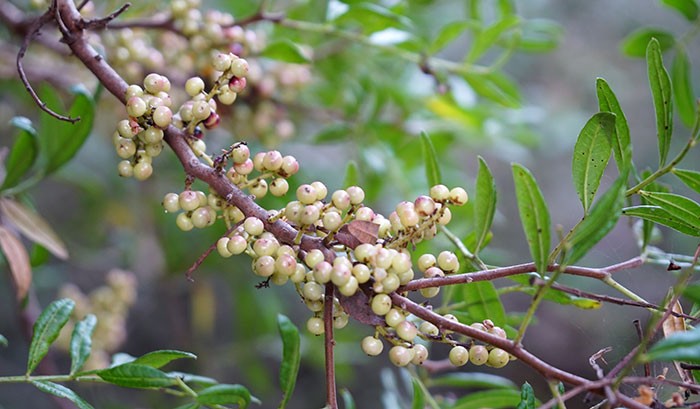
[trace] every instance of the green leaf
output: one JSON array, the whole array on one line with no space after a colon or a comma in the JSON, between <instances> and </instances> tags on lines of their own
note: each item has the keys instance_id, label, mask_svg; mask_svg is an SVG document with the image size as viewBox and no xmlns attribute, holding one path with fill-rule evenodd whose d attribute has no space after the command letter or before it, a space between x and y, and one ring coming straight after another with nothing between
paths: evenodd
<instances>
[{"instance_id":1,"label":"green leaf","mask_svg":"<svg viewBox=\"0 0 700 409\"><path fill-rule=\"evenodd\" d=\"M625 181L628 175L623 174L595 204L590 212L576 227L569 240L570 249L567 251L566 256L567 263L572 264L581 258L596 244L613 229L622 213L622 209L625 202L626 185Z\"/></svg>"},{"instance_id":2,"label":"green leaf","mask_svg":"<svg viewBox=\"0 0 700 409\"><path fill-rule=\"evenodd\" d=\"M439 160L434 146L428 134L422 131L420 136L427 180L429 186L434 186L441 183L441 174L439 166Z\"/></svg>"},{"instance_id":3,"label":"green leaf","mask_svg":"<svg viewBox=\"0 0 700 409\"><path fill-rule=\"evenodd\" d=\"M670 8L674 9L684 16L687 20L692 22L697 19L699 11L698 6L695 0L661 0L662 4Z\"/></svg>"},{"instance_id":4,"label":"green leaf","mask_svg":"<svg viewBox=\"0 0 700 409\"><path fill-rule=\"evenodd\" d=\"M640 191L639 194L645 198L651 204L661 207L673 216L696 229L700 229L700 204L686 197L679 195L670 193L656 192Z\"/></svg>"},{"instance_id":5,"label":"green leaf","mask_svg":"<svg viewBox=\"0 0 700 409\"><path fill-rule=\"evenodd\" d=\"M76 97L68 112L71 117L80 117L80 121L73 124L65 121L61 121L47 115L42 115L40 128L38 133L41 144L42 151L46 156L45 174L49 174L57 170L70 160L80 149L91 132L94 119L95 104L89 92L83 88L76 87L72 90ZM45 87L43 96L50 95L48 99L43 99L51 107L61 111L60 102L54 92Z\"/></svg>"},{"instance_id":6,"label":"green leaf","mask_svg":"<svg viewBox=\"0 0 700 409\"><path fill-rule=\"evenodd\" d=\"M94 372L105 381L116 385L131 388L162 388L171 386L177 384L176 380L167 374L157 369L150 366L132 363L128 363Z\"/></svg>"},{"instance_id":7,"label":"green leaf","mask_svg":"<svg viewBox=\"0 0 700 409\"><path fill-rule=\"evenodd\" d=\"M278 328L283 344L283 351L279 379L283 394L283 399L278 408L285 408L294 390L299 370L301 357L300 350L300 337L298 329L285 315L278 314L277 320L278 324Z\"/></svg>"},{"instance_id":8,"label":"green leaf","mask_svg":"<svg viewBox=\"0 0 700 409\"><path fill-rule=\"evenodd\" d=\"M510 380L504 377L487 373L469 372L457 372L450 374L429 379L429 387L440 387L461 388L470 389L474 388L487 389L516 389L516 385Z\"/></svg>"},{"instance_id":9,"label":"green leaf","mask_svg":"<svg viewBox=\"0 0 700 409\"><path fill-rule=\"evenodd\" d=\"M341 389L340 394L343 400L344 406L345 409L356 409L356 406L353 398L349 390L345 389Z\"/></svg>"},{"instance_id":10,"label":"green leaf","mask_svg":"<svg viewBox=\"0 0 700 409\"><path fill-rule=\"evenodd\" d=\"M413 396L411 409L425 409L425 398L423 388L422 390L421 385L416 379L412 379Z\"/></svg>"},{"instance_id":11,"label":"green leaf","mask_svg":"<svg viewBox=\"0 0 700 409\"><path fill-rule=\"evenodd\" d=\"M220 384L206 388L199 392L196 399L198 403L206 405L222 405L235 404L241 409L246 408L250 403L252 398L248 389L241 385L235 384Z\"/></svg>"},{"instance_id":12,"label":"green leaf","mask_svg":"<svg viewBox=\"0 0 700 409\"><path fill-rule=\"evenodd\" d=\"M98 319L93 314L89 314L81 321L76 324L72 333L70 345L71 364L70 373L72 375L76 373L80 370L91 353L92 339L92 334Z\"/></svg>"},{"instance_id":13,"label":"green leaf","mask_svg":"<svg viewBox=\"0 0 700 409\"><path fill-rule=\"evenodd\" d=\"M349 124L345 123L338 123L336 124L332 124L327 126L322 129L315 135L314 140L315 143L332 143L340 141L347 141L348 135L352 134L352 128Z\"/></svg>"},{"instance_id":14,"label":"green leaf","mask_svg":"<svg viewBox=\"0 0 700 409\"><path fill-rule=\"evenodd\" d=\"M454 405L449 408L451 409L481 409L486 408L495 409L516 407L520 402L520 392L513 390L502 390L490 390L470 393L467 395L457 400Z\"/></svg>"},{"instance_id":15,"label":"green leaf","mask_svg":"<svg viewBox=\"0 0 700 409\"><path fill-rule=\"evenodd\" d=\"M646 360L651 361L680 361L689 363L700 364L700 327L697 327L690 331L685 331L677 332L667 338L660 341L651 348L645 356Z\"/></svg>"},{"instance_id":16,"label":"green leaf","mask_svg":"<svg viewBox=\"0 0 700 409\"><path fill-rule=\"evenodd\" d=\"M359 183L359 177L358 164L354 160L350 160L347 165L346 168L343 186L348 187L353 186L357 186Z\"/></svg>"},{"instance_id":17,"label":"green leaf","mask_svg":"<svg viewBox=\"0 0 700 409\"><path fill-rule=\"evenodd\" d=\"M0 209L5 217L26 237L50 251L56 257L60 259L68 259L68 252L64 243L54 231L46 220L37 213L18 202L9 198L0 198Z\"/></svg>"},{"instance_id":18,"label":"green leaf","mask_svg":"<svg viewBox=\"0 0 700 409\"><path fill-rule=\"evenodd\" d=\"M130 363L148 366L157 369L162 367L174 360L181 359L197 359L196 355L191 353L177 350L157 350L145 354L135 359Z\"/></svg>"},{"instance_id":19,"label":"green leaf","mask_svg":"<svg viewBox=\"0 0 700 409\"><path fill-rule=\"evenodd\" d=\"M496 185L492 174L488 166L483 158L479 155L479 168L476 180L476 197L474 207L476 243L473 248L476 255L485 243L491 228L496 208L497 196Z\"/></svg>"},{"instance_id":20,"label":"green leaf","mask_svg":"<svg viewBox=\"0 0 700 409\"><path fill-rule=\"evenodd\" d=\"M517 409L534 409L536 406L536 401L533 388L527 381L522 385L521 392L520 401L516 408Z\"/></svg>"},{"instance_id":21,"label":"green leaf","mask_svg":"<svg viewBox=\"0 0 700 409\"><path fill-rule=\"evenodd\" d=\"M663 166L666 162L671 142L671 138L673 129L673 112L672 89L669 76L663 64L660 45L656 38L652 38L647 48L647 63L649 82L652 94L655 109L660 166Z\"/></svg>"},{"instance_id":22,"label":"green leaf","mask_svg":"<svg viewBox=\"0 0 700 409\"><path fill-rule=\"evenodd\" d=\"M9 123L20 130L19 134L5 161L5 165L6 173L5 178L0 187L1 190L16 186L24 175L31 169L35 162L38 155L38 136L29 119L22 117L14 117Z\"/></svg>"},{"instance_id":23,"label":"green leaf","mask_svg":"<svg viewBox=\"0 0 700 409\"><path fill-rule=\"evenodd\" d=\"M470 318L473 322L482 322L483 320L490 319L498 326L504 326L506 322L505 310L493 283L490 281L475 281L477 282L468 283L461 285L462 289L461 293L462 297L462 301L466 303L465 307L460 309L468 314Z\"/></svg>"},{"instance_id":24,"label":"green leaf","mask_svg":"<svg viewBox=\"0 0 700 409\"><path fill-rule=\"evenodd\" d=\"M31 381L31 384L41 391L58 397L67 399L76 405L80 409L93 409L93 406L92 406L80 397L72 390L62 385L47 381Z\"/></svg>"},{"instance_id":25,"label":"green leaf","mask_svg":"<svg viewBox=\"0 0 700 409\"><path fill-rule=\"evenodd\" d=\"M519 49L526 52L547 52L557 48L562 39L564 34L564 28L554 21L545 19L528 19L521 25L522 31L520 40L518 44Z\"/></svg>"},{"instance_id":26,"label":"green leaf","mask_svg":"<svg viewBox=\"0 0 700 409\"><path fill-rule=\"evenodd\" d=\"M9 345L8 341L6 337L0 334L0 346L2 346L7 347Z\"/></svg>"},{"instance_id":27,"label":"green leaf","mask_svg":"<svg viewBox=\"0 0 700 409\"><path fill-rule=\"evenodd\" d=\"M575 144L572 162L572 172L574 185L584 210L584 214L587 214L593 200L610 157L612 148L611 143L615 129L615 115L608 112L598 112L585 125L581 131Z\"/></svg>"},{"instance_id":28,"label":"green leaf","mask_svg":"<svg viewBox=\"0 0 700 409\"><path fill-rule=\"evenodd\" d=\"M664 209L658 206L644 205L622 208L622 214L626 216L636 217L666 226L685 234L693 236L700 236L700 229L694 227L688 224L672 215Z\"/></svg>"},{"instance_id":29,"label":"green leaf","mask_svg":"<svg viewBox=\"0 0 700 409\"><path fill-rule=\"evenodd\" d=\"M530 250L531 255L539 273L542 274L546 271L548 262L548 256L551 243L550 234L551 225L549 213L541 191L536 181L528 169L516 163L512 164L512 171L515 184L515 188L518 207L522 225Z\"/></svg>"},{"instance_id":30,"label":"green leaf","mask_svg":"<svg viewBox=\"0 0 700 409\"><path fill-rule=\"evenodd\" d=\"M201 408L201 405L197 403L188 403L177 407L174 409L197 409Z\"/></svg>"},{"instance_id":31,"label":"green leaf","mask_svg":"<svg viewBox=\"0 0 700 409\"><path fill-rule=\"evenodd\" d=\"M505 74L498 72L492 72L485 74L465 74L463 77L474 91L480 95L508 108L519 108L521 97L517 86Z\"/></svg>"},{"instance_id":32,"label":"green leaf","mask_svg":"<svg viewBox=\"0 0 700 409\"><path fill-rule=\"evenodd\" d=\"M436 53L441 50L462 34L470 27L475 27L478 23L471 21L454 21L443 26L438 33L436 37L429 46L429 53L432 54Z\"/></svg>"},{"instance_id":33,"label":"green leaf","mask_svg":"<svg viewBox=\"0 0 700 409\"><path fill-rule=\"evenodd\" d=\"M692 127L695 120L695 99L691 77L691 64L685 49L679 46L672 63L671 72L672 90L675 103L678 109L679 116L683 122L688 127Z\"/></svg>"},{"instance_id":34,"label":"green leaf","mask_svg":"<svg viewBox=\"0 0 700 409\"><path fill-rule=\"evenodd\" d=\"M276 41L269 44L260 54L261 56L280 61L291 63L309 63L310 59L299 45L289 40L285 39L284 40Z\"/></svg>"},{"instance_id":35,"label":"green leaf","mask_svg":"<svg viewBox=\"0 0 700 409\"><path fill-rule=\"evenodd\" d=\"M68 321L75 304L71 299L61 299L53 302L46 307L39 316L33 326L33 334L29 349L28 358L27 370L26 374L29 375L33 371L48 352L50 346L57 338L61 330Z\"/></svg>"},{"instance_id":36,"label":"green leaf","mask_svg":"<svg viewBox=\"0 0 700 409\"><path fill-rule=\"evenodd\" d=\"M606 81L602 78L596 79L596 86L599 103L599 109L603 112L610 112L615 114L615 127L616 131L613 134L612 148L619 173L623 173L627 171L631 165L632 159L632 147L628 123L616 96Z\"/></svg>"},{"instance_id":37,"label":"green leaf","mask_svg":"<svg viewBox=\"0 0 700 409\"><path fill-rule=\"evenodd\" d=\"M592 300L588 298L574 296L555 289L551 289L545 293L544 298L545 300L563 305L571 305L581 309L597 309L601 307L602 303L596 300ZM534 286L530 285L531 279L534 274L522 274L509 277L512 281L514 281L524 286L518 291L534 296L539 289L539 286Z\"/></svg>"},{"instance_id":38,"label":"green leaf","mask_svg":"<svg viewBox=\"0 0 700 409\"><path fill-rule=\"evenodd\" d=\"M696 282L686 286L683 290L683 296L687 297L687 298L695 303L700 303L700 282Z\"/></svg>"},{"instance_id":39,"label":"green leaf","mask_svg":"<svg viewBox=\"0 0 700 409\"><path fill-rule=\"evenodd\" d=\"M348 11L336 18L335 25L351 23L361 28L363 33L368 34L383 30L390 27L407 29L411 29L413 25L410 19L400 13L396 13L386 7L368 2L363 2L351 5Z\"/></svg>"},{"instance_id":40,"label":"green leaf","mask_svg":"<svg viewBox=\"0 0 700 409\"><path fill-rule=\"evenodd\" d=\"M515 15L508 15L501 20L482 30L477 32L475 37L472 42L467 55L465 58L465 62L470 63L474 63L486 53L498 40L503 34L520 24L520 18Z\"/></svg>"},{"instance_id":41,"label":"green leaf","mask_svg":"<svg viewBox=\"0 0 700 409\"><path fill-rule=\"evenodd\" d=\"M698 193L700 193L700 172L692 170L688 170L673 168L672 173L676 176L687 186Z\"/></svg>"},{"instance_id":42,"label":"green leaf","mask_svg":"<svg viewBox=\"0 0 700 409\"><path fill-rule=\"evenodd\" d=\"M671 48L672 48L675 43L675 39L673 35L664 30L646 27L635 31L626 36L622 43L622 52L627 55L633 57L638 57L642 58L646 56L647 47L651 39L654 38L658 40L659 46L662 52Z\"/></svg>"}]
</instances>

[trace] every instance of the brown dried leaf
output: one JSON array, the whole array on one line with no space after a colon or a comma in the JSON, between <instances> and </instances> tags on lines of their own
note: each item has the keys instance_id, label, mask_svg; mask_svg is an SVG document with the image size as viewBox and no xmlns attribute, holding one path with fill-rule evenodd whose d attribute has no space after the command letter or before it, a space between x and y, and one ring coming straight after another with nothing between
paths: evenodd
<instances>
[{"instance_id":1,"label":"brown dried leaf","mask_svg":"<svg viewBox=\"0 0 700 409\"><path fill-rule=\"evenodd\" d=\"M32 272L29 257L24 247L17 236L5 227L0 225L0 248L9 264L12 280L15 286L17 300L22 301L26 296L32 283Z\"/></svg>"},{"instance_id":2,"label":"brown dried leaf","mask_svg":"<svg viewBox=\"0 0 700 409\"><path fill-rule=\"evenodd\" d=\"M341 227L334 237L339 243L344 245L349 248L353 249L362 244L375 244L378 239L378 233L379 225L368 221L355 220Z\"/></svg>"},{"instance_id":3,"label":"brown dried leaf","mask_svg":"<svg viewBox=\"0 0 700 409\"><path fill-rule=\"evenodd\" d=\"M662 327L664 337L668 338L675 333L679 332L683 332L687 330L686 324L684 318L672 315L668 315L670 316L663 322ZM683 382L690 383L694 383L692 372L683 369L679 361L673 361L674 366ZM674 313L683 314L682 306L677 299L673 305L668 305L667 308L670 308Z\"/></svg>"},{"instance_id":4,"label":"brown dried leaf","mask_svg":"<svg viewBox=\"0 0 700 409\"><path fill-rule=\"evenodd\" d=\"M62 259L68 259L68 252L63 242L44 219L40 215L16 201L8 198L0 198L0 208L7 220L17 227L24 236L38 244L44 247L56 257Z\"/></svg>"}]
</instances>

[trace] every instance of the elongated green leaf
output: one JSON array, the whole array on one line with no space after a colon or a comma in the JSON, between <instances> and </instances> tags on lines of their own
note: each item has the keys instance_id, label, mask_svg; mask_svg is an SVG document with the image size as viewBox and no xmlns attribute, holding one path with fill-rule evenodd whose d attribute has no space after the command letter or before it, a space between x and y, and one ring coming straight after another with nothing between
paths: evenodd
<instances>
[{"instance_id":1,"label":"elongated green leaf","mask_svg":"<svg viewBox=\"0 0 700 409\"><path fill-rule=\"evenodd\" d=\"M283 394L283 399L278 408L285 408L294 390L299 370L301 357L300 350L300 337L298 329L286 316L279 314L277 318L278 328L283 344L283 349L282 360L280 368L280 383Z\"/></svg>"},{"instance_id":2,"label":"elongated green leaf","mask_svg":"<svg viewBox=\"0 0 700 409\"><path fill-rule=\"evenodd\" d=\"M159 388L168 387L176 384L176 380L165 373L157 369L150 366L130 363L120 365L95 372L96 374L105 381L116 385L131 388Z\"/></svg>"},{"instance_id":3,"label":"elongated green leaf","mask_svg":"<svg viewBox=\"0 0 700 409\"><path fill-rule=\"evenodd\" d=\"M691 76L691 65L687 54L684 48L679 47L676 52L671 69L671 76L673 95L679 116L683 122L688 127L692 127L695 120L695 99Z\"/></svg>"},{"instance_id":4,"label":"elongated green leaf","mask_svg":"<svg viewBox=\"0 0 700 409\"><path fill-rule=\"evenodd\" d=\"M91 353L92 339L92 334L98 319L91 313L75 325L72 335L70 345L71 365L70 374L72 375L76 373L80 370Z\"/></svg>"},{"instance_id":5,"label":"elongated green leaf","mask_svg":"<svg viewBox=\"0 0 700 409\"><path fill-rule=\"evenodd\" d=\"M76 87L73 91L75 98L68 112L71 117L80 117L80 121L73 124L68 122L58 120L47 115L42 115L40 127L38 131L42 151L46 156L45 173L50 174L66 164L80 149L91 132L94 119L95 105L91 95L86 89ZM42 98L49 106L58 112L62 111L61 104L54 91L49 88L44 88Z\"/></svg>"},{"instance_id":6,"label":"elongated green leaf","mask_svg":"<svg viewBox=\"0 0 700 409\"><path fill-rule=\"evenodd\" d=\"M491 227L496 210L497 194L495 182L492 174L488 166L483 158L479 156L479 168L476 181L476 198L474 206L476 241L474 248L474 253L478 253L485 243Z\"/></svg>"},{"instance_id":7,"label":"elongated green leaf","mask_svg":"<svg viewBox=\"0 0 700 409\"><path fill-rule=\"evenodd\" d=\"M514 163L512 169L519 212L523 228L530 250L531 255L539 273L545 273L547 266L547 260L551 243L550 233L551 223L548 209L543 197L542 193L535 179L529 171L521 165Z\"/></svg>"},{"instance_id":8,"label":"elongated green leaf","mask_svg":"<svg viewBox=\"0 0 700 409\"><path fill-rule=\"evenodd\" d=\"M700 361L700 327L697 327L690 331L677 332L665 339L660 341L651 348L646 355L646 359L650 361L679 361L698 364Z\"/></svg>"},{"instance_id":9,"label":"elongated green leaf","mask_svg":"<svg viewBox=\"0 0 700 409\"><path fill-rule=\"evenodd\" d=\"M344 406L345 409L356 409L356 406L353 398L349 390L345 389L341 389L340 394L343 400Z\"/></svg>"},{"instance_id":10,"label":"elongated green leaf","mask_svg":"<svg viewBox=\"0 0 700 409\"><path fill-rule=\"evenodd\" d=\"M429 52L433 54L439 51L449 44L471 27L475 27L478 23L471 21L454 21L443 26L440 30L435 38L430 45Z\"/></svg>"},{"instance_id":11,"label":"elongated green leaf","mask_svg":"<svg viewBox=\"0 0 700 409\"><path fill-rule=\"evenodd\" d=\"M472 372L459 372L432 378L428 381L430 387L441 387L462 388L469 389L473 388L488 389L507 389L514 390L518 387L512 381L504 377L492 374Z\"/></svg>"},{"instance_id":12,"label":"elongated green leaf","mask_svg":"<svg viewBox=\"0 0 700 409\"><path fill-rule=\"evenodd\" d=\"M58 397L67 399L75 404L80 409L93 409L93 407L70 389L62 385L47 381L30 381L34 386L41 391Z\"/></svg>"},{"instance_id":13,"label":"elongated green leaf","mask_svg":"<svg viewBox=\"0 0 700 409\"><path fill-rule=\"evenodd\" d=\"M572 163L572 172L574 185L584 210L584 214L587 214L593 200L610 157L612 148L611 142L614 138L615 128L615 115L608 112L601 112L594 115L585 125L579 135L574 148Z\"/></svg>"},{"instance_id":14,"label":"elongated green leaf","mask_svg":"<svg viewBox=\"0 0 700 409\"><path fill-rule=\"evenodd\" d=\"M425 397L424 392L420 384L416 379L412 379L413 398L411 408L414 409L425 409Z\"/></svg>"},{"instance_id":15,"label":"elongated green leaf","mask_svg":"<svg viewBox=\"0 0 700 409\"><path fill-rule=\"evenodd\" d=\"M492 72L487 74L467 74L463 76L473 90L480 95L508 108L519 108L521 104L521 97L518 88L509 77L502 73L498 72Z\"/></svg>"},{"instance_id":16,"label":"elongated green leaf","mask_svg":"<svg viewBox=\"0 0 700 409\"><path fill-rule=\"evenodd\" d=\"M0 190L16 186L21 179L33 166L38 156L38 136L29 119L22 117L16 117L11 120L11 124L21 130L5 161L5 165L6 173L5 178L0 187Z\"/></svg>"},{"instance_id":17,"label":"elongated green leaf","mask_svg":"<svg viewBox=\"0 0 700 409\"><path fill-rule=\"evenodd\" d=\"M685 234L693 236L700 236L700 229L694 227L686 223L682 220L672 215L664 209L658 206L644 205L628 207L622 210L623 215L632 217L636 217L666 226Z\"/></svg>"},{"instance_id":18,"label":"elongated green leaf","mask_svg":"<svg viewBox=\"0 0 700 409\"><path fill-rule=\"evenodd\" d=\"M624 173L629 169L632 159L632 147L628 123L616 96L606 81L602 78L596 79L596 87L599 104L599 108L601 112L610 112L615 114L615 127L616 131L613 134L612 148L619 173Z\"/></svg>"},{"instance_id":19,"label":"elongated green leaf","mask_svg":"<svg viewBox=\"0 0 700 409\"><path fill-rule=\"evenodd\" d=\"M661 51L664 51L671 48L675 43L675 39L673 35L664 30L645 27L631 33L623 40L621 48L623 53L629 56L642 58L645 57L647 47L651 39L654 38L658 40Z\"/></svg>"},{"instance_id":20,"label":"elongated green leaf","mask_svg":"<svg viewBox=\"0 0 700 409\"><path fill-rule=\"evenodd\" d=\"M693 21L697 19L699 11L698 6L695 0L661 0L661 3L670 8L674 9L684 16L688 21Z\"/></svg>"},{"instance_id":21,"label":"elongated green leaf","mask_svg":"<svg viewBox=\"0 0 700 409\"><path fill-rule=\"evenodd\" d=\"M678 177L684 184L698 193L700 193L700 172L692 170L677 169L672 169L672 173Z\"/></svg>"},{"instance_id":22,"label":"elongated green leaf","mask_svg":"<svg viewBox=\"0 0 700 409\"><path fill-rule=\"evenodd\" d=\"M672 89L669 75L663 64L661 45L657 39L652 38L649 43L646 54L649 82L652 94L655 109L660 166L663 166L666 162L671 142L671 138L673 129L673 110Z\"/></svg>"},{"instance_id":23,"label":"elongated green leaf","mask_svg":"<svg viewBox=\"0 0 700 409\"><path fill-rule=\"evenodd\" d=\"M686 197L680 195L669 193L640 191L639 194L643 196L649 203L661 207L669 213L685 223L697 229L700 229L700 204Z\"/></svg>"},{"instance_id":24,"label":"elongated green leaf","mask_svg":"<svg viewBox=\"0 0 700 409\"><path fill-rule=\"evenodd\" d=\"M280 61L291 63L306 63L311 62L309 58L299 45L285 39L286 40L276 41L271 43L261 52L261 56Z\"/></svg>"},{"instance_id":25,"label":"elongated green leaf","mask_svg":"<svg viewBox=\"0 0 700 409\"><path fill-rule=\"evenodd\" d=\"M441 183L441 174L439 166L439 162L435 148L428 134L423 131L420 136L424 161L425 165L426 176L429 186L434 186Z\"/></svg>"},{"instance_id":26,"label":"elongated green leaf","mask_svg":"<svg viewBox=\"0 0 700 409\"><path fill-rule=\"evenodd\" d=\"M465 58L465 62L472 63L476 62L481 57L494 45L503 34L520 24L520 18L515 15L508 15L499 21L477 33Z\"/></svg>"},{"instance_id":27,"label":"elongated green leaf","mask_svg":"<svg viewBox=\"0 0 700 409\"><path fill-rule=\"evenodd\" d=\"M566 259L568 264L573 264L582 257L596 244L613 229L622 213L622 209L625 203L626 183L626 175L623 175L612 185L593 207L589 214L585 216L582 222L577 225L569 241L570 249L567 253Z\"/></svg>"},{"instance_id":28,"label":"elongated green leaf","mask_svg":"<svg viewBox=\"0 0 700 409\"><path fill-rule=\"evenodd\" d=\"M533 388L529 383L525 382L522 386L521 391L520 401L516 408L517 409L534 409L536 406L536 401Z\"/></svg>"},{"instance_id":29,"label":"elongated green leaf","mask_svg":"<svg viewBox=\"0 0 700 409\"><path fill-rule=\"evenodd\" d=\"M61 299L53 302L46 307L39 316L33 327L33 334L28 353L27 376L31 373L48 352L50 346L58 336L61 330L66 324L75 305L74 301L67 299Z\"/></svg>"},{"instance_id":30,"label":"elongated green leaf","mask_svg":"<svg viewBox=\"0 0 700 409\"><path fill-rule=\"evenodd\" d=\"M484 391L471 393L457 400L451 409L481 409L486 408L495 409L516 407L520 401L520 392L512 390L488 390Z\"/></svg>"},{"instance_id":31,"label":"elongated green leaf","mask_svg":"<svg viewBox=\"0 0 700 409\"><path fill-rule=\"evenodd\" d=\"M504 308L495 287L491 281L478 281L462 285L461 300L466 303L466 307L461 309L467 313L473 322L480 322L486 319L490 319L498 326L504 326L506 317Z\"/></svg>"},{"instance_id":32,"label":"elongated green leaf","mask_svg":"<svg viewBox=\"0 0 700 409\"><path fill-rule=\"evenodd\" d=\"M196 384L200 386L210 386L215 385L219 383L216 379L209 377L188 373L176 371L170 371L166 373L169 375L167 376L180 378L184 382L188 384Z\"/></svg>"},{"instance_id":33,"label":"elongated green leaf","mask_svg":"<svg viewBox=\"0 0 700 409\"><path fill-rule=\"evenodd\" d=\"M57 258L64 259L68 259L68 252L64 243L51 227L46 220L37 213L18 202L9 198L0 198L0 209L5 217L15 225L22 234L34 242L49 250Z\"/></svg>"},{"instance_id":34,"label":"elongated green leaf","mask_svg":"<svg viewBox=\"0 0 700 409\"><path fill-rule=\"evenodd\" d=\"M7 347L9 343L8 342L7 338L1 334L0 335L0 346L2 346Z\"/></svg>"},{"instance_id":35,"label":"elongated green leaf","mask_svg":"<svg viewBox=\"0 0 700 409\"><path fill-rule=\"evenodd\" d=\"M343 186L347 187L352 186L357 186L359 183L359 174L357 162L352 160L347 163L343 185Z\"/></svg>"},{"instance_id":36,"label":"elongated green leaf","mask_svg":"<svg viewBox=\"0 0 700 409\"><path fill-rule=\"evenodd\" d=\"M522 33L520 40L518 44L518 48L526 52L547 52L553 50L559 45L564 34L564 28L554 21L545 19L528 19L521 25Z\"/></svg>"},{"instance_id":37,"label":"elongated green leaf","mask_svg":"<svg viewBox=\"0 0 700 409\"><path fill-rule=\"evenodd\" d=\"M202 407L200 404L196 403L188 403L177 407L174 409L198 409Z\"/></svg>"},{"instance_id":38,"label":"elongated green leaf","mask_svg":"<svg viewBox=\"0 0 700 409\"><path fill-rule=\"evenodd\" d=\"M413 25L410 19L403 15L395 12L386 7L368 2L360 2L352 4L348 11L336 18L335 24L349 24L361 27L363 33L370 34L391 27L397 28L410 29Z\"/></svg>"},{"instance_id":39,"label":"elongated green leaf","mask_svg":"<svg viewBox=\"0 0 700 409\"><path fill-rule=\"evenodd\" d=\"M145 354L135 359L130 363L148 366L157 369L162 367L174 360L181 359L197 359L196 355L191 353L177 350L157 350Z\"/></svg>"},{"instance_id":40,"label":"elongated green leaf","mask_svg":"<svg viewBox=\"0 0 700 409\"><path fill-rule=\"evenodd\" d=\"M199 392L196 399L199 404L212 405L216 404L221 405L235 404L241 409L246 408L250 403L252 398L248 389L241 385L235 384L221 384L206 388Z\"/></svg>"},{"instance_id":41,"label":"elongated green leaf","mask_svg":"<svg viewBox=\"0 0 700 409\"><path fill-rule=\"evenodd\" d=\"M28 254L20 239L14 232L0 224L0 248L9 266L11 279L14 286L16 299L20 302L24 300L31 286L33 275Z\"/></svg>"}]
</instances>

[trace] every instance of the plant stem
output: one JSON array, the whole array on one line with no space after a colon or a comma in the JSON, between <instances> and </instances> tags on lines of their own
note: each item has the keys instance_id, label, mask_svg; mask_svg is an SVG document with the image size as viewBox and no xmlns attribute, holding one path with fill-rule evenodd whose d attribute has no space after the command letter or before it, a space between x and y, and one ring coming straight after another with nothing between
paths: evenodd
<instances>
[{"instance_id":1,"label":"plant stem","mask_svg":"<svg viewBox=\"0 0 700 409\"><path fill-rule=\"evenodd\" d=\"M488 268L483 261L477 256L470 252L461 240L445 226L440 226L441 231L445 234L448 239L458 248L465 258L469 260L475 267L482 270L486 270Z\"/></svg>"},{"instance_id":2,"label":"plant stem","mask_svg":"<svg viewBox=\"0 0 700 409\"><path fill-rule=\"evenodd\" d=\"M520 344L524 337L526 331L532 320L537 309L547 293L555 281L561 273L562 269L557 269L547 281L544 285L539 288L524 317L514 341L516 344Z\"/></svg>"},{"instance_id":3,"label":"plant stem","mask_svg":"<svg viewBox=\"0 0 700 409\"><path fill-rule=\"evenodd\" d=\"M330 409L338 409L334 362L334 350L335 342L333 336L333 332L334 328L333 323L334 291L334 285L328 282L325 289L324 310L323 312L325 345L325 371L326 379L327 407Z\"/></svg>"}]
</instances>

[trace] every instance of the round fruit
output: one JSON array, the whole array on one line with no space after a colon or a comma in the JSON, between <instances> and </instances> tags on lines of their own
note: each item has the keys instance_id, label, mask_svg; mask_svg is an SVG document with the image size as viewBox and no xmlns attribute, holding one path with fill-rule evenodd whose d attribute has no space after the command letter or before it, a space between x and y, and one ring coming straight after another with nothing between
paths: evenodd
<instances>
[{"instance_id":1,"label":"round fruit","mask_svg":"<svg viewBox=\"0 0 700 409\"><path fill-rule=\"evenodd\" d=\"M464 347L459 345L452 348L449 353L449 359L451 363L455 366L462 366L466 364L469 360L470 356L469 351Z\"/></svg>"},{"instance_id":2,"label":"round fruit","mask_svg":"<svg viewBox=\"0 0 700 409\"><path fill-rule=\"evenodd\" d=\"M469 359L472 364L479 366L485 364L488 360L489 356L489 352L485 346L481 345L475 345L470 348L469 353Z\"/></svg>"},{"instance_id":3,"label":"round fruit","mask_svg":"<svg viewBox=\"0 0 700 409\"><path fill-rule=\"evenodd\" d=\"M383 345L382 341L376 338L371 336L367 336L361 341L361 345L362 349L367 355L372 356L376 356L380 354L383 350Z\"/></svg>"},{"instance_id":4,"label":"round fruit","mask_svg":"<svg viewBox=\"0 0 700 409\"><path fill-rule=\"evenodd\" d=\"M488 359L487 361L487 365L496 368L501 368L507 365L510 359L509 354L502 349L498 348L493 348L489 353Z\"/></svg>"},{"instance_id":5,"label":"round fruit","mask_svg":"<svg viewBox=\"0 0 700 409\"><path fill-rule=\"evenodd\" d=\"M324 332L324 323L322 319L318 317L311 317L307 322L307 330L311 333L315 335L322 335Z\"/></svg>"},{"instance_id":6,"label":"round fruit","mask_svg":"<svg viewBox=\"0 0 700 409\"><path fill-rule=\"evenodd\" d=\"M371 305L371 309L376 315L383 316L385 315L391 310L392 304L391 298L386 294L377 294L372 298Z\"/></svg>"},{"instance_id":7,"label":"round fruit","mask_svg":"<svg viewBox=\"0 0 700 409\"><path fill-rule=\"evenodd\" d=\"M401 367L408 365L414 357L415 352L411 349L403 346L395 346L390 349L389 354L390 361L395 365Z\"/></svg>"}]
</instances>

